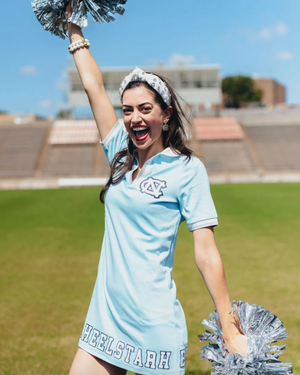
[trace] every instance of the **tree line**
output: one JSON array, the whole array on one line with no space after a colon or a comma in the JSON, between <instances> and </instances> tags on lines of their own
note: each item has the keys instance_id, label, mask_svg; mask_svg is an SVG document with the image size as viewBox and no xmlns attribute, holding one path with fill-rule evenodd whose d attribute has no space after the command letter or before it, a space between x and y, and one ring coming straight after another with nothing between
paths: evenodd
<instances>
[{"instance_id":1,"label":"tree line","mask_svg":"<svg viewBox=\"0 0 300 375\"><path fill-rule=\"evenodd\" d=\"M222 92L224 96L224 103L225 107L230 108L240 108L243 104L250 103L260 103L262 98L263 92L259 89L255 89L254 81L249 77L241 75L236 76L228 76L222 80Z\"/></svg>"}]
</instances>

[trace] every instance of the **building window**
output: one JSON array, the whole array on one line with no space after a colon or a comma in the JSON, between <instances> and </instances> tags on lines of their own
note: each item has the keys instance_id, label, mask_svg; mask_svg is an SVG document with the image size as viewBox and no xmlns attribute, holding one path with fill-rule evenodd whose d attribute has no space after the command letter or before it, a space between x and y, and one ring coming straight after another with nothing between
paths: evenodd
<instances>
[{"instance_id":1,"label":"building window","mask_svg":"<svg viewBox=\"0 0 300 375\"><path fill-rule=\"evenodd\" d=\"M181 86L182 88L186 88L189 87L189 82L187 81L181 81Z\"/></svg>"},{"instance_id":2,"label":"building window","mask_svg":"<svg viewBox=\"0 0 300 375\"><path fill-rule=\"evenodd\" d=\"M186 73L182 72L181 71L179 75L180 79L180 86L181 88L185 88L189 87L189 82L188 75Z\"/></svg>"},{"instance_id":3,"label":"building window","mask_svg":"<svg viewBox=\"0 0 300 375\"><path fill-rule=\"evenodd\" d=\"M76 92L80 91L84 91L83 87L81 83L72 83L71 87L71 91L75 91Z\"/></svg>"},{"instance_id":4,"label":"building window","mask_svg":"<svg viewBox=\"0 0 300 375\"><path fill-rule=\"evenodd\" d=\"M218 82L216 81L207 81L206 83L206 87L211 88L219 87L218 86Z\"/></svg>"}]
</instances>

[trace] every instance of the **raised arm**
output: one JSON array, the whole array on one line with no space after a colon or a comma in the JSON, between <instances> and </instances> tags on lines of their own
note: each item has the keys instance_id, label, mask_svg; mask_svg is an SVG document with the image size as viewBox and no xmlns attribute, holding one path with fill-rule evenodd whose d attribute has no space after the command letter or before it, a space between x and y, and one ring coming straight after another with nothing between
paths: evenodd
<instances>
[{"instance_id":1,"label":"raised arm","mask_svg":"<svg viewBox=\"0 0 300 375\"><path fill-rule=\"evenodd\" d=\"M81 80L85 91L87 94L96 123L102 140L104 139L117 120L117 116L108 96L105 89L102 73L99 67L95 61L89 49L85 48L79 48L73 54L74 60ZM84 38L81 28L72 23L68 23L68 31L71 43L80 40ZM72 12L70 2L66 10L67 15L71 16Z\"/></svg>"},{"instance_id":2,"label":"raised arm","mask_svg":"<svg viewBox=\"0 0 300 375\"><path fill-rule=\"evenodd\" d=\"M247 338L240 333L234 321L234 318L230 315L231 309L231 304L222 260L216 245L214 237L214 233L212 228L204 228L193 231L195 257L196 265L202 276L209 292L212 298L219 315L222 327L224 341L227 347L234 352L237 352L247 357Z\"/></svg>"}]
</instances>

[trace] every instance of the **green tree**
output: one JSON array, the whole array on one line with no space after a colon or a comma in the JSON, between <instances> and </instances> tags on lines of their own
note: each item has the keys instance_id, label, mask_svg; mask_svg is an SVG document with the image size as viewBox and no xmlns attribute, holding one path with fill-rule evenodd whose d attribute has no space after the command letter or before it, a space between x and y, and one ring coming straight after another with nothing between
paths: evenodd
<instances>
[{"instance_id":1,"label":"green tree","mask_svg":"<svg viewBox=\"0 0 300 375\"><path fill-rule=\"evenodd\" d=\"M72 118L72 111L69 109L61 109L57 114L57 116L56 114L57 119L68 119Z\"/></svg>"},{"instance_id":2,"label":"green tree","mask_svg":"<svg viewBox=\"0 0 300 375\"><path fill-rule=\"evenodd\" d=\"M262 90L255 90L254 85L254 81L249 77L240 75L238 76L228 76L222 80L222 91L224 95L224 103L226 107L240 108L242 103L260 102L262 97Z\"/></svg>"}]
</instances>

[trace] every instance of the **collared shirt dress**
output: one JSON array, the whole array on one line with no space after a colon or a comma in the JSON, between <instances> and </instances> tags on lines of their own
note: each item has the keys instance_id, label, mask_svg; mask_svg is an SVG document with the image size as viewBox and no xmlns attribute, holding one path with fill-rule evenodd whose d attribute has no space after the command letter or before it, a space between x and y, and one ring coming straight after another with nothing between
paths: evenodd
<instances>
[{"instance_id":1,"label":"collared shirt dress","mask_svg":"<svg viewBox=\"0 0 300 375\"><path fill-rule=\"evenodd\" d=\"M169 147L146 162L136 178L132 182L132 174L139 164L136 158L133 170L128 172L119 184L110 186L106 194L105 207L105 229L97 278L83 331L79 341L79 347L99 358L118 367L142 374L184 374L185 360L187 344L187 331L184 313L176 295L176 286L171 275L178 229L180 223L185 220L190 231L205 227L218 225L217 214L211 197L209 183L205 168L199 159L193 157L188 161L185 156L177 155ZM116 153L127 146L127 134L123 122L119 120L101 144L110 163Z\"/></svg>"}]
</instances>

